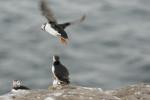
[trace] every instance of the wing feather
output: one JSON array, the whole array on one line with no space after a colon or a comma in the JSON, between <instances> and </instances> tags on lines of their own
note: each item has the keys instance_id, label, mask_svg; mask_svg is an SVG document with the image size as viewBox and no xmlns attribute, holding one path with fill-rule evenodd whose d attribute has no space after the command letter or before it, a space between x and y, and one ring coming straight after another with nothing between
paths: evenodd
<instances>
[{"instance_id":1,"label":"wing feather","mask_svg":"<svg viewBox=\"0 0 150 100\"><path fill-rule=\"evenodd\" d=\"M55 71L55 75L60 81L69 80L69 73L67 69L64 65L60 64L62 65L60 65L56 67L54 68L56 68Z\"/></svg>"},{"instance_id":2,"label":"wing feather","mask_svg":"<svg viewBox=\"0 0 150 100\"><path fill-rule=\"evenodd\" d=\"M47 4L49 3L45 1L47 0L41 0L40 5L41 11L43 16L45 16L49 22L52 22L57 23L57 22L52 11L50 7L49 8Z\"/></svg>"},{"instance_id":3,"label":"wing feather","mask_svg":"<svg viewBox=\"0 0 150 100\"><path fill-rule=\"evenodd\" d=\"M71 22L66 22L62 24L59 24L59 26L60 26L64 29L69 26L72 25L83 22L85 20L86 16L87 15L84 15L82 16L78 19Z\"/></svg>"}]
</instances>

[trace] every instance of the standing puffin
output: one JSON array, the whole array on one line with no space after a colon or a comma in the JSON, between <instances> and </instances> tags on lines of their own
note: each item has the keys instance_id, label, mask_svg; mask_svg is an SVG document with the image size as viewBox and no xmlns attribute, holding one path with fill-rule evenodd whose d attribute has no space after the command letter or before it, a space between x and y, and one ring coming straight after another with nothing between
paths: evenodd
<instances>
[{"instance_id":1,"label":"standing puffin","mask_svg":"<svg viewBox=\"0 0 150 100\"><path fill-rule=\"evenodd\" d=\"M13 80L12 89L13 90L30 90L28 87L21 85L21 81L17 80Z\"/></svg>"},{"instance_id":2,"label":"standing puffin","mask_svg":"<svg viewBox=\"0 0 150 100\"><path fill-rule=\"evenodd\" d=\"M59 56L56 55L54 56L53 57L52 72L54 77L53 84L53 86L62 85L66 85L70 83L69 78L69 73L66 67L62 64L61 63L59 59Z\"/></svg>"},{"instance_id":3,"label":"standing puffin","mask_svg":"<svg viewBox=\"0 0 150 100\"><path fill-rule=\"evenodd\" d=\"M75 24L81 22L85 19L85 15L84 15L79 19L72 22L68 22L60 24L57 23L57 21L54 16L52 11L48 6L46 1L45 0L41 0L40 6L42 14L43 15L45 16L48 21L49 22L47 22L43 24L42 25L41 27L43 31L45 31L56 37L59 37L61 42L61 43L66 44L67 44L68 38L68 36L66 32L65 33L65 28L73 24Z\"/></svg>"}]
</instances>

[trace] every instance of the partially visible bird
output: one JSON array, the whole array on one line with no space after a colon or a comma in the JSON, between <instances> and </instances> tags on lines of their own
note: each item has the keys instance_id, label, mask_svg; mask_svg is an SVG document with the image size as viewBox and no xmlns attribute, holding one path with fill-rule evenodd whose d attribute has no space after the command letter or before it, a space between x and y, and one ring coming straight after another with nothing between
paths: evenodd
<instances>
[{"instance_id":1,"label":"partially visible bird","mask_svg":"<svg viewBox=\"0 0 150 100\"><path fill-rule=\"evenodd\" d=\"M21 85L21 81L17 80L13 80L12 86L12 90L30 90L28 87Z\"/></svg>"},{"instance_id":2,"label":"partially visible bird","mask_svg":"<svg viewBox=\"0 0 150 100\"><path fill-rule=\"evenodd\" d=\"M60 85L66 85L70 83L69 78L69 72L67 68L62 64L61 63L59 59L59 56L56 55L54 56L53 57L52 72L54 77L53 84L53 86Z\"/></svg>"},{"instance_id":3,"label":"partially visible bird","mask_svg":"<svg viewBox=\"0 0 150 100\"><path fill-rule=\"evenodd\" d=\"M55 18L53 13L51 9L50 8L49 6L48 8L47 2L45 0L41 0L40 5L41 10L42 14L43 15L45 16L48 21L49 22L47 22L41 25L43 26L41 26L42 30L43 30L47 32L56 37L59 37L61 42L61 43L66 44L67 44L68 38L68 36L66 32L65 33L65 28L71 25L82 22L82 20L83 22L86 16L84 15L79 19L76 20L71 22L67 22L60 24L58 24L56 18Z\"/></svg>"}]
</instances>

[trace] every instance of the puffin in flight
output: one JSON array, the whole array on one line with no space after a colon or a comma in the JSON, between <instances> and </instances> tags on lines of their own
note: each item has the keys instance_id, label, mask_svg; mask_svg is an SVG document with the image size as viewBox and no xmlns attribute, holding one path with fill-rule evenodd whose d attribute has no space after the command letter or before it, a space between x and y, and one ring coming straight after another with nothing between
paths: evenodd
<instances>
[{"instance_id":1,"label":"puffin in flight","mask_svg":"<svg viewBox=\"0 0 150 100\"><path fill-rule=\"evenodd\" d=\"M68 85L70 83L69 78L69 72L67 68L62 64L61 63L59 59L59 56L55 55L53 57L52 71L54 78L53 82L53 86L64 85Z\"/></svg>"},{"instance_id":2,"label":"puffin in flight","mask_svg":"<svg viewBox=\"0 0 150 100\"><path fill-rule=\"evenodd\" d=\"M47 32L52 35L56 37L60 37L59 38L61 42L61 43L66 44L67 44L68 39L69 39L67 34L65 30L65 28L71 25L82 22L82 20L83 22L86 16L84 14L80 19L74 20L76 21L61 23L62 24L57 23L57 22L56 18L55 18L53 13L51 9L49 8L51 7L48 7L46 0L41 0L40 4L40 8L43 16L45 16L48 21L48 22L45 23L41 25L42 30Z\"/></svg>"},{"instance_id":3,"label":"puffin in flight","mask_svg":"<svg viewBox=\"0 0 150 100\"><path fill-rule=\"evenodd\" d=\"M12 90L30 90L28 87L21 85L21 81L17 80L13 80L12 86Z\"/></svg>"}]
</instances>

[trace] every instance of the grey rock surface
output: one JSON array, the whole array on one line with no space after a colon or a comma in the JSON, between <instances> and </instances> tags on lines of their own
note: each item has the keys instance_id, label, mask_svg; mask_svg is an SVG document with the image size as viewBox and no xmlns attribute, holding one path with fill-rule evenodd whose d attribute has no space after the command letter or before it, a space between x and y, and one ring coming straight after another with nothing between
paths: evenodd
<instances>
[{"instance_id":1,"label":"grey rock surface","mask_svg":"<svg viewBox=\"0 0 150 100\"><path fill-rule=\"evenodd\" d=\"M11 91L11 92L4 95L0 96L0 100L150 100L150 85L146 84L136 84L138 85L133 85L122 88L121 89L111 90L104 91L100 88L80 87L82 86L66 86L62 88L55 89L51 87L50 86L48 90L43 90L41 89L37 90L33 90L25 91L27 90Z\"/></svg>"}]
</instances>

